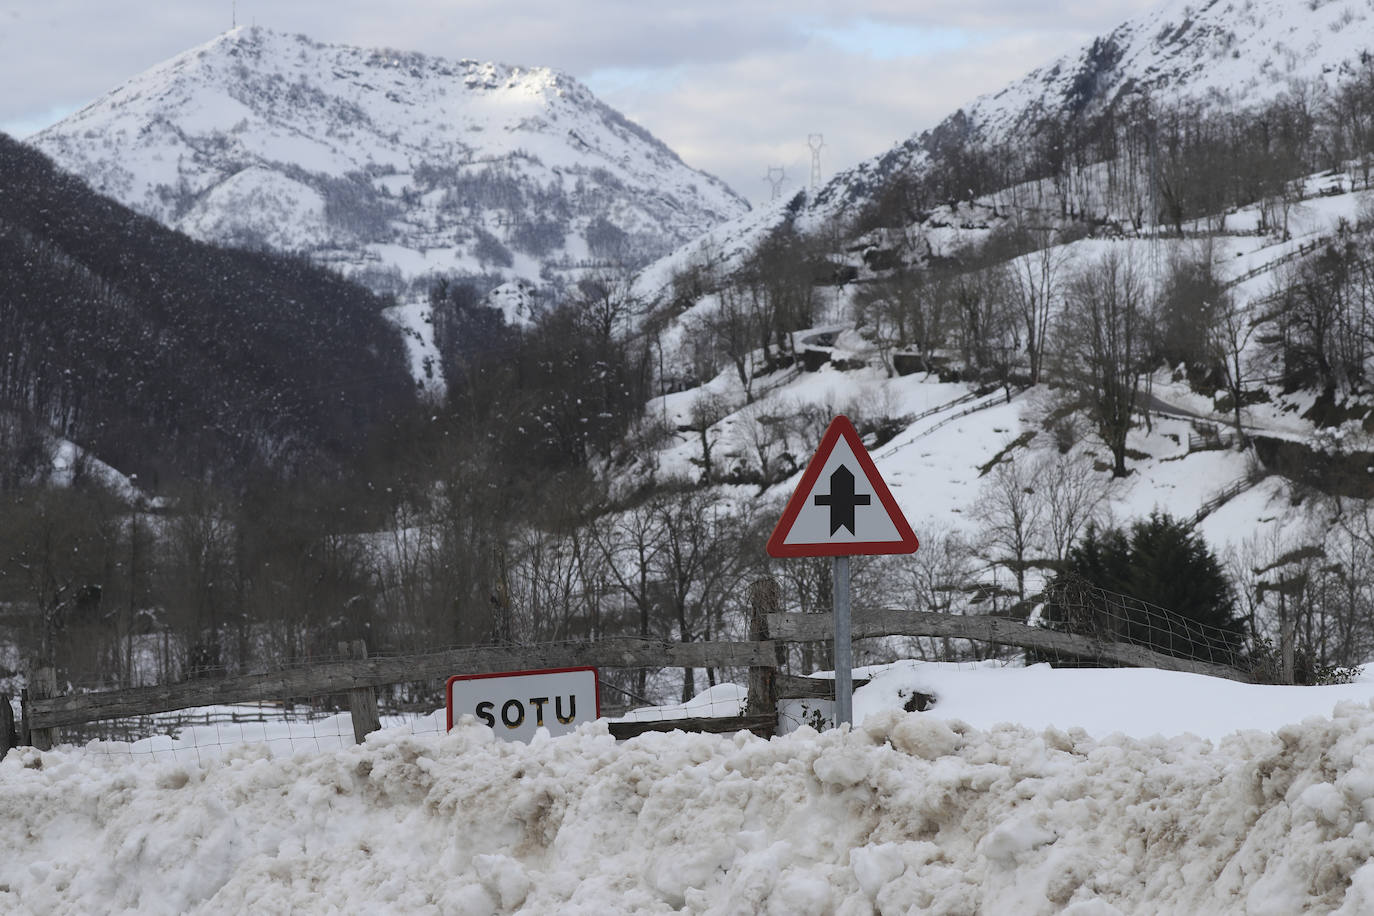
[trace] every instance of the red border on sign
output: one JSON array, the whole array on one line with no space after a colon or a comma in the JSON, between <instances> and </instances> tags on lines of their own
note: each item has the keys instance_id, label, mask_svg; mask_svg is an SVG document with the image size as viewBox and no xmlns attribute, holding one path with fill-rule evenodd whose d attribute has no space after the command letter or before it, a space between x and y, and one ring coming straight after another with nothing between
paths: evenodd
<instances>
[{"instance_id":1,"label":"red border on sign","mask_svg":"<svg viewBox=\"0 0 1374 916\"><path fill-rule=\"evenodd\" d=\"M451 731L453 724L452 695L452 685L458 681L478 680L530 675L553 674L589 671L593 672L596 696L596 718L600 718L600 691L599 672L595 666L575 666L550 669L539 669L494 673L450 676L446 682L446 705L447 731Z\"/></svg>"},{"instance_id":2,"label":"red border on sign","mask_svg":"<svg viewBox=\"0 0 1374 916\"><path fill-rule=\"evenodd\" d=\"M911 553L918 549L919 543L850 420L845 415L837 415L827 429L817 450L767 542L766 550L769 555L780 558ZM813 489L830 454L841 437L848 443L867 479L897 529L901 540L870 542L830 542L803 544L788 544L784 542Z\"/></svg>"}]
</instances>

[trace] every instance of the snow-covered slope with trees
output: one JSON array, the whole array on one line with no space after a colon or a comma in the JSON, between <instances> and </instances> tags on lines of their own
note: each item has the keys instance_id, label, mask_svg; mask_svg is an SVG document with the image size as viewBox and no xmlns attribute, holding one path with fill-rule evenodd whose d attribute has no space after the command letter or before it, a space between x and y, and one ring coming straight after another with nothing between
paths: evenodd
<instances>
[{"instance_id":1,"label":"snow-covered slope with trees","mask_svg":"<svg viewBox=\"0 0 1374 916\"><path fill-rule=\"evenodd\" d=\"M327 45L254 27L239 27L141 74L29 141L105 194L202 240L303 252L383 291L403 291L415 280L423 292L434 275L465 274L545 283L590 262L634 262L681 244L749 206L717 179L687 167L666 145L601 102L574 78L554 70L434 58L406 52Z\"/></svg>"},{"instance_id":2,"label":"snow-covered slope with trees","mask_svg":"<svg viewBox=\"0 0 1374 916\"><path fill-rule=\"evenodd\" d=\"M999 91L980 98L966 109L971 120L1003 132L1013 131L1034 114L1091 115L1132 96L1148 96L1157 104L1191 98L1215 106L1238 104L1247 106L1265 102L1303 82L1333 87L1341 80L1367 72L1374 7L1358 0L1167 0Z\"/></svg>"},{"instance_id":3,"label":"snow-covered slope with trees","mask_svg":"<svg viewBox=\"0 0 1374 916\"><path fill-rule=\"evenodd\" d=\"M1303 584L1302 626L1330 634L1345 620L1347 638L1307 641L1312 656L1362 663L1374 652L1374 630L1357 623L1369 607L1374 424L1369 386L1374 360L1360 330L1374 313L1369 254L1374 236L1374 58L1370 57L1369 5L1274 1L1189 7L1170 1L834 180L824 189L726 223L641 272L636 289L668 312L668 372L684 389L651 402L648 413L678 435L645 464L651 474L754 486L780 505L831 413L852 415L924 545L912 559L873 561L855 577L861 603L964 613L1027 613L1087 526L1126 528L1158 511L1188 526L1222 557L1257 653L1280 641L1286 589ZM738 506L750 497L721 486L721 499ZM1064 509L1076 505L1081 525L1064 527ZM795 604L807 607L806 585L796 584Z\"/></svg>"},{"instance_id":4,"label":"snow-covered slope with trees","mask_svg":"<svg viewBox=\"0 0 1374 916\"><path fill-rule=\"evenodd\" d=\"M1374 81L1374 4L1323 0L1168 0L1034 71L1001 90L975 99L929 131L920 132L881 154L835 176L817 196L822 215L862 207L904 172L926 168L934 156L947 166L950 152L971 143L985 148L1009 145L1025 156L1070 157L1075 135L1093 131L1093 122L1109 112L1183 105L1195 111L1249 110L1289 93L1300 97L1308 114L1333 100L1322 96L1345 81ZM969 192L957 182L948 189L952 197Z\"/></svg>"}]
</instances>

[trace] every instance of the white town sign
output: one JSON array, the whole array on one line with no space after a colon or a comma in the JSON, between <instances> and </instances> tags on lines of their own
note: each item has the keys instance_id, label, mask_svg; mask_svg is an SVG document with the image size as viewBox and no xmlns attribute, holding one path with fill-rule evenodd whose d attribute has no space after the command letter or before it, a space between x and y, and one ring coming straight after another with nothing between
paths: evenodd
<instances>
[{"instance_id":1,"label":"white town sign","mask_svg":"<svg viewBox=\"0 0 1374 916\"><path fill-rule=\"evenodd\" d=\"M499 738L529 742L541 726L554 736L569 733L582 723L593 721L599 716L599 680L595 667L578 667L450 677L447 683L447 726L450 730L465 714L492 728Z\"/></svg>"}]
</instances>

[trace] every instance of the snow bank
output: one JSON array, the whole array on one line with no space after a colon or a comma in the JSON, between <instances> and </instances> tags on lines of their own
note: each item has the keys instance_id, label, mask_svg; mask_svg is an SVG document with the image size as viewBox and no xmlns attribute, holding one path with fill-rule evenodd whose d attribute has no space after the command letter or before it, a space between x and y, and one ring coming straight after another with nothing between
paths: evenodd
<instances>
[{"instance_id":1,"label":"snow bank","mask_svg":"<svg viewBox=\"0 0 1374 916\"><path fill-rule=\"evenodd\" d=\"M1142 739L1158 736L1188 735L1218 740L1238 730L1257 729L1272 731L1313 716L1326 716L1341 702L1365 703L1374 698L1374 678L1367 674L1353 683L1313 687L1253 685L1200 675L1141 668L1099 669L1054 668L1046 663L1023 667L1000 662L946 663L903 661L887 665L856 669L856 677L872 677L871 682L855 692L854 709L856 721L885 710L902 708L912 693L918 691L938 698L929 715L966 722L983 729L1010 722L1038 731L1048 728L1079 728L1096 738L1119 733Z\"/></svg>"},{"instance_id":2,"label":"snow bank","mask_svg":"<svg viewBox=\"0 0 1374 916\"><path fill-rule=\"evenodd\" d=\"M86 749L11 752L0 773L0 911L8 913L90 912L213 913L405 912L410 913L781 913L1030 913L1371 911L1374 902L1374 721L1372 706L1344 702L1333 714L1269 732L1245 731L1221 739L1092 737L1085 731L1002 725L985 730L923 714L878 710L855 731L799 731L785 737L650 734L617 745L599 722L566 737L521 744L496 741L486 727L464 723L446 737L380 732L362 746L311 756L273 758L262 748L243 746L202 764L127 762Z\"/></svg>"}]
</instances>

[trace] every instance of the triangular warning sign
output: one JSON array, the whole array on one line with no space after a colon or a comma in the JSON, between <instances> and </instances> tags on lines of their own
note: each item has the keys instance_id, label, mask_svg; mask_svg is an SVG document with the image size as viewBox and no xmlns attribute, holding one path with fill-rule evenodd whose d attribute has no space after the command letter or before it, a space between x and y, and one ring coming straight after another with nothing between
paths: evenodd
<instances>
[{"instance_id":1,"label":"triangular warning sign","mask_svg":"<svg viewBox=\"0 0 1374 916\"><path fill-rule=\"evenodd\" d=\"M913 553L919 546L918 541L847 416L839 415L832 421L767 543L767 552L774 557L830 556Z\"/></svg>"}]
</instances>

